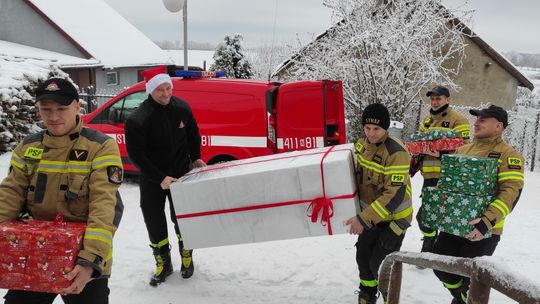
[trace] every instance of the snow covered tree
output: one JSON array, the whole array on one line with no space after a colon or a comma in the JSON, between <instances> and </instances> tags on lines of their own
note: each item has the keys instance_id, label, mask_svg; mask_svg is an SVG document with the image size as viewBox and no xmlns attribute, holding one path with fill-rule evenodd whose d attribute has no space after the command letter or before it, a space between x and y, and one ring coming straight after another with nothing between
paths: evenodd
<instances>
[{"instance_id":1,"label":"snow covered tree","mask_svg":"<svg viewBox=\"0 0 540 304\"><path fill-rule=\"evenodd\" d=\"M462 20L470 14L464 11L449 11L441 5L440 0L325 0L324 4L332 9L336 24L324 34L304 48L291 59L293 65L288 72L287 79L337 79L343 81L346 110L349 123L349 136L354 138L361 134L360 119L363 109L369 104L380 101L389 108L392 119L403 121L407 118L407 109L416 108L421 90L434 83L445 85L454 89L459 89L452 79L461 68L466 44L461 24L456 17Z\"/></svg>"},{"instance_id":2,"label":"snow covered tree","mask_svg":"<svg viewBox=\"0 0 540 304\"><path fill-rule=\"evenodd\" d=\"M224 37L224 41L218 45L213 56L214 62L209 69L211 71L224 71L227 78L238 78L247 79L252 78L253 74L251 65L244 54L241 44L242 36L241 34L234 34L233 36L227 35Z\"/></svg>"},{"instance_id":3,"label":"snow covered tree","mask_svg":"<svg viewBox=\"0 0 540 304\"><path fill-rule=\"evenodd\" d=\"M261 45L253 48L247 49L246 56L252 64L253 78L264 80L272 77L276 67L281 63L290 58L291 54L297 53L300 49L299 45L292 43L284 43L277 45Z\"/></svg>"}]
</instances>

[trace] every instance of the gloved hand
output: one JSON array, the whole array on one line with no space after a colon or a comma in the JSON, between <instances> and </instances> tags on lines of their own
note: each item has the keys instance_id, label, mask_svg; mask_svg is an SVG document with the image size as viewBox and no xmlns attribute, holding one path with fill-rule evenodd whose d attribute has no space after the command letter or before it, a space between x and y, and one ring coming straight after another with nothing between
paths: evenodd
<instances>
[{"instance_id":1,"label":"gloved hand","mask_svg":"<svg viewBox=\"0 0 540 304\"><path fill-rule=\"evenodd\" d=\"M394 251L399 249L402 240L404 236L404 230L400 227L393 221L387 226L382 228L379 236L379 240L381 247L390 251Z\"/></svg>"}]
</instances>

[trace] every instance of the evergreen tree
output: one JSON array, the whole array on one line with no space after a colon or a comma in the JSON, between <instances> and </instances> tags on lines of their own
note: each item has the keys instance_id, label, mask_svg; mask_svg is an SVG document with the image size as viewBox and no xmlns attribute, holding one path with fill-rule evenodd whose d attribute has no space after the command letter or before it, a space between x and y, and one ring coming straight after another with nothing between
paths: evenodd
<instances>
[{"instance_id":1,"label":"evergreen tree","mask_svg":"<svg viewBox=\"0 0 540 304\"><path fill-rule=\"evenodd\" d=\"M219 44L213 56L214 62L210 67L210 71L224 71L227 78L235 78L248 79L253 77L253 73L250 62L247 59L242 49L241 42L242 38L242 34L234 34L234 36L226 35L223 42Z\"/></svg>"}]
</instances>

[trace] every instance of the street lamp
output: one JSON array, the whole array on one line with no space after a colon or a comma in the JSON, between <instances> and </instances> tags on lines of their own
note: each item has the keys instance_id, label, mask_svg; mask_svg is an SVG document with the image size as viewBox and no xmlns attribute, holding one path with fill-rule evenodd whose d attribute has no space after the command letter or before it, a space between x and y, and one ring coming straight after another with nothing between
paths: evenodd
<instances>
[{"instance_id":1,"label":"street lamp","mask_svg":"<svg viewBox=\"0 0 540 304\"><path fill-rule=\"evenodd\" d=\"M184 52L184 70L188 70L188 47L187 42L188 44L187 33L187 0L162 0L166 8L171 12L175 13L183 9L183 36L184 42L183 46Z\"/></svg>"}]
</instances>

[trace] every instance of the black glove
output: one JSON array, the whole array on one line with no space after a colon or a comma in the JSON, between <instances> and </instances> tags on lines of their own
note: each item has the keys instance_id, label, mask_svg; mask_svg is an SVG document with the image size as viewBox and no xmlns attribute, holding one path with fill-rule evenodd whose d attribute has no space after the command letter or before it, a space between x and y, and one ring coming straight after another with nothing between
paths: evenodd
<instances>
[{"instance_id":1,"label":"black glove","mask_svg":"<svg viewBox=\"0 0 540 304\"><path fill-rule=\"evenodd\" d=\"M411 157L410 164L409 173L410 177L414 177L414 176L420 169L421 163L423 159L423 156L419 155L414 155Z\"/></svg>"},{"instance_id":2,"label":"black glove","mask_svg":"<svg viewBox=\"0 0 540 304\"><path fill-rule=\"evenodd\" d=\"M404 230L400 227L393 221L387 226L383 227L381 231L379 236L379 240L381 247L387 250L392 251L398 250L401 245L402 240L404 236Z\"/></svg>"}]
</instances>

